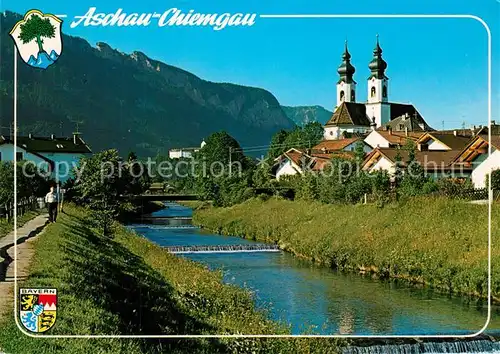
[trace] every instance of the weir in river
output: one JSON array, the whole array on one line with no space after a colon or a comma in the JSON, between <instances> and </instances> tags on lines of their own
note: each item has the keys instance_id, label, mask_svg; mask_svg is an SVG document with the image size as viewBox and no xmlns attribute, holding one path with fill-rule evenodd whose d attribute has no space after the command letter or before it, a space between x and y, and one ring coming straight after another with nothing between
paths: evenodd
<instances>
[{"instance_id":1,"label":"weir in river","mask_svg":"<svg viewBox=\"0 0 500 354\"><path fill-rule=\"evenodd\" d=\"M280 252L278 245L260 244L240 244L238 245L211 245L189 246L169 246L165 247L168 251L175 254L192 253L225 253L248 252Z\"/></svg>"}]
</instances>

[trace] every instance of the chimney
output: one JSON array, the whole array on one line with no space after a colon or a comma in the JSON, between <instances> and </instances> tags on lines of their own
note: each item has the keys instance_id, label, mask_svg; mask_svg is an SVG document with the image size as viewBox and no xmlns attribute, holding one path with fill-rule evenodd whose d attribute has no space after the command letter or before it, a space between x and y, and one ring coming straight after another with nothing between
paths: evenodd
<instances>
[{"instance_id":1,"label":"chimney","mask_svg":"<svg viewBox=\"0 0 500 354\"><path fill-rule=\"evenodd\" d=\"M388 129L389 135L392 135L392 127L388 126Z\"/></svg>"},{"instance_id":2,"label":"chimney","mask_svg":"<svg viewBox=\"0 0 500 354\"><path fill-rule=\"evenodd\" d=\"M50 138L52 139L50 140L55 140L55 135L53 134L51 134Z\"/></svg>"},{"instance_id":3,"label":"chimney","mask_svg":"<svg viewBox=\"0 0 500 354\"><path fill-rule=\"evenodd\" d=\"M77 132L73 132L73 141L74 145L78 145L78 139L79 133Z\"/></svg>"},{"instance_id":4,"label":"chimney","mask_svg":"<svg viewBox=\"0 0 500 354\"><path fill-rule=\"evenodd\" d=\"M375 117L373 117L372 120L371 124L370 122L370 126L372 130L372 131L376 130L376 126L377 126L375 121Z\"/></svg>"},{"instance_id":5,"label":"chimney","mask_svg":"<svg viewBox=\"0 0 500 354\"><path fill-rule=\"evenodd\" d=\"M32 133L29 133L28 135L29 139L33 139L33 137Z\"/></svg>"},{"instance_id":6,"label":"chimney","mask_svg":"<svg viewBox=\"0 0 500 354\"><path fill-rule=\"evenodd\" d=\"M453 135L456 136L458 135L457 130L453 130Z\"/></svg>"},{"instance_id":7,"label":"chimney","mask_svg":"<svg viewBox=\"0 0 500 354\"><path fill-rule=\"evenodd\" d=\"M408 136L408 127L405 126L405 136Z\"/></svg>"}]
</instances>

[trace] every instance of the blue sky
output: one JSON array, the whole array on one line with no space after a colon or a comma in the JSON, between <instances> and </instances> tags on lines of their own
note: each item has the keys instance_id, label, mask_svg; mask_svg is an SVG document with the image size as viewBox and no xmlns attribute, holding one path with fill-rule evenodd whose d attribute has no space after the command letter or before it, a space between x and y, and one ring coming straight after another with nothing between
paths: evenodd
<instances>
[{"instance_id":1,"label":"blue sky","mask_svg":"<svg viewBox=\"0 0 500 354\"><path fill-rule=\"evenodd\" d=\"M353 64L356 68L355 79L358 84L358 101L366 101L366 80L369 74L368 64L371 58L377 32L388 65L389 99L396 102L412 102L432 127L440 129L458 127L465 121L467 125L487 124L487 37L485 28L474 19L259 19L253 27L227 28L219 32L207 27L158 27L152 24L148 27L77 27L71 30L69 23L73 16L83 15L90 6L96 6L98 12L114 12L120 7L125 12L162 12L173 7L207 13L240 12L253 12L259 14L397 14L471 14L481 17L491 28L493 45L492 78L493 119L499 120L499 87L500 48L498 38L500 31L500 0L452 1L404 0L376 1L354 0L349 2L332 0L287 1L269 0L264 1L218 0L211 1L187 0L157 2L151 1L111 0L102 5L87 1L53 1L40 10L51 13L68 15L62 32L85 38L93 45L101 40L126 53L138 50L157 60L186 69L205 79L218 82L229 82L264 88L272 92L283 105L321 105L332 111L335 104L335 86L338 76L336 69L340 63L345 39L348 39ZM37 6L39 1L2 0L2 9L22 13Z\"/></svg>"}]
</instances>

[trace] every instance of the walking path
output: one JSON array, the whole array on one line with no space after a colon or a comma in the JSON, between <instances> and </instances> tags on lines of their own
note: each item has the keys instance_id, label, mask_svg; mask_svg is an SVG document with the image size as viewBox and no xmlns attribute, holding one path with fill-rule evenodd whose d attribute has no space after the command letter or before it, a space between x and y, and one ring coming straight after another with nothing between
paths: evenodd
<instances>
[{"instance_id":1,"label":"walking path","mask_svg":"<svg viewBox=\"0 0 500 354\"><path fill-rule=\"evenodd\" d=\"M14 271L14 265L13 261L16 260L17 264L17 280L25 280L28 276L29 265L34 252L32 241L34 237L42 231L47 223L48 215L43 214L37 216L17 229L17 255L14 254L14 230L6 236L0 239L0 314L4 313L12 307L14 282L15 278Z\"/></svg>"}]
</instances>

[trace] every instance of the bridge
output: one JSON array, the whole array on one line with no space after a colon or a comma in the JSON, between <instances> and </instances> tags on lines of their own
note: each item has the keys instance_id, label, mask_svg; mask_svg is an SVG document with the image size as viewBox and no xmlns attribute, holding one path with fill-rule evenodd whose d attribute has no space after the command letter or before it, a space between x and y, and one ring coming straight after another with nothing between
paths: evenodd
<instances>
[{"instance_id":1,"label":"bridge","mask_svg":"<svg viewBox=\"0 0 500 354\"><path fill-rule=\"evenodd\" d=\"M242 244L238 245L209 245L187 246L168 246L164 248L171 253L176 254L199 253L230 253L253 252L279 252L280 250L277 245L267 244Z\"/></svg>"},{"instance_id":2,"label":"bridge","mask_svg":"<svg viewBox=\"0 0 500 354\"><path fill-rule=\"evenodd\" d=\"M144 201L181 201L198 200L199 196L196 194L141 194L139 195L122 195L121 198L124 199Z\"/></svg>"}]
</instances>

